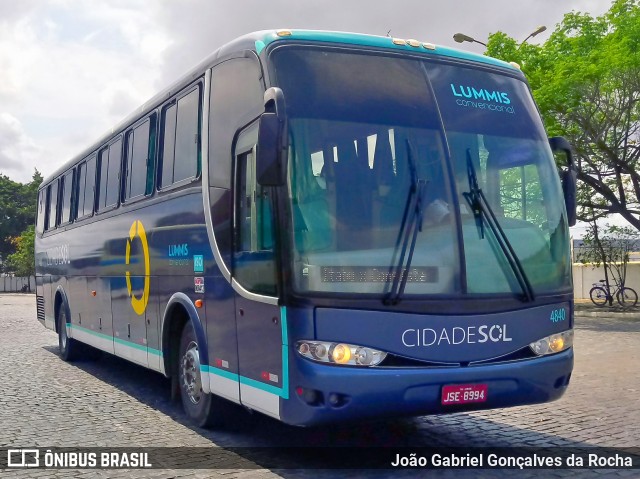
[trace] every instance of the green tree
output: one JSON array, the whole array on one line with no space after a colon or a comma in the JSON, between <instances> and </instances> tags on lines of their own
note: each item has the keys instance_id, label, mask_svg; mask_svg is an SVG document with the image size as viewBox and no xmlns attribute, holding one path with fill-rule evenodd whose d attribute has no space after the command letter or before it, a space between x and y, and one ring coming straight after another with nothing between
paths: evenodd
<instances>
[{"instance_id":1,"label":"green tree","mask_svg":"<svg viewBox=\"0 0 640 479\"><path fill-rule=\"evenodd\" d=\"M493 33L488 40L487 55L519 63L529 80L533 94L538 104L549 136L563 135L573 144L578 165L580 220L590 221L615 213L622 215L635 229L640 230L640 171L638 163L640 159L640 0L615 0L607 13L597 18L577 12L568 13L543 45L520 44L502 32Z\"/></svg>"},{"instance_id":2,"label":"green tree","mask_svg":"<svg viewBox=\"0 0 640 479\"><path fill-rule=\"evenodd\" d=\"M17 276L24 276L29 277L35 273L34 243L35 237L35 229L34 225L30 225L24 230L20 236L10 238L9 241L15 248L15 252L7 256L5 269L12 272Z\"/></svg>"},{"instance_id":3,"label":"green tree","mask_svg":"<svg viewBox=\"0 0 640 479\"><path fill-rule=\"evenodd\" d=\"M34 224L35 220L38 187L42 183L43 177L36 169L31 182L24 184L12 180L8 177L0 174L0 258L5 259L15 251L15 245L11 239L19 236L26 230L27 226Z\"/></svg>"}]
</instances>

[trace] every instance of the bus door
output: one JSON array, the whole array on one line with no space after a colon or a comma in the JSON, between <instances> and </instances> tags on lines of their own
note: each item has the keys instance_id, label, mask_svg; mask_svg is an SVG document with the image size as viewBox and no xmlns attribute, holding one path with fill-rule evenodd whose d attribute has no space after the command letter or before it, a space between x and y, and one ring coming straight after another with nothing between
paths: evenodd
<instances>
[{"instance_id":1,"label":"bus door","mask_svg":"<svg viewBox=\"0 0 640 479\"><path fill-rule=\"evenodd\" d=\"M286 395L286 379L283 374L284 343L280 312L276 297L276 275L272 210L269 190L258 185L256 181L255 164L255 145L257 141L257 127L252 127L240 136L236 147L233 279L236 292L236 313L241 403L271 416L279 417L279 399Z\"/></svg>"}]
</instances>

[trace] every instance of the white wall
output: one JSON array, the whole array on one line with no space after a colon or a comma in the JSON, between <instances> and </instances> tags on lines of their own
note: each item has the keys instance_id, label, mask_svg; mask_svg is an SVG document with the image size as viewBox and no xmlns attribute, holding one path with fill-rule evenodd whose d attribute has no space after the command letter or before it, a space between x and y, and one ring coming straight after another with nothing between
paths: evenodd
<instances>
[{"instance_id":1,"label":"white wall","mask_svg":"<svg viewBox=\"0 0 640 479\"><path fill-rule=\"evenodd\" d=\"M23 286L28 284L28 277L22 277L0 276L0 292L20 292ZM30 280L31 292L35 292L35 277L31 276Z\"/></svg>"},{"instance_id":2,"label":"white wall","mask_svg":"<svg viewBox=\"0 0 640 479\"><path fill-rule=\"evenodd\" d=\"M577 299L589 299L589 290L593 287L593 283L597 283L600 280L605 278L603 267L595 268L591 265L585 265L574 263L573 267L574 297ZM640 292L640 262L628 263L626 281L625 285L634 289ZM610 276L610 281L612 286L615 284Z\"/></svg>"}]
</instances>

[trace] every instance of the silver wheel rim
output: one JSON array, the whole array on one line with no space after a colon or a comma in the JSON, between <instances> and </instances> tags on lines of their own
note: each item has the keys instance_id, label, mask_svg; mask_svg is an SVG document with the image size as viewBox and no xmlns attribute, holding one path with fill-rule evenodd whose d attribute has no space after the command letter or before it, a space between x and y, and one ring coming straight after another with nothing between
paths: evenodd
<instances>
[{"instance_id":1,"label":"silver wheel rim","mask_svg":"<svg viewBox=\"0 0 640 479\"><path fill-rule=\"evenodd\" d=\"M182 387L190 401L194 404L198 404L202 398L202 385L200 371L200 364L197 344L192 340L189 344L181 362L181 369Z\"/></svg>"}]
</instances>

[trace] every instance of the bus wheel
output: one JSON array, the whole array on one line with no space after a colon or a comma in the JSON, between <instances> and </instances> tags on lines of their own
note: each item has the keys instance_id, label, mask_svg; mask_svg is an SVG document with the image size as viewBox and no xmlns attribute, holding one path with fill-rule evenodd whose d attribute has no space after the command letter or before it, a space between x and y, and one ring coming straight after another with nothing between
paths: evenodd
<instances>
[{"instance_id":1,"label":"bus wheel","mask_svg":"<svg viewBox=\"0 0 640 479\"><path fill-rule=\"evenodd\" d=\"M65 304L60 304L57 317L58 319L58 329L59 349L61 357L66 361L70 362L76 360L79 356L81 344L72 338L68 337L67 332L67 314Z\"/></svg>"},{"instance_id":2,"label":"bus wheel","mask_svg":"<svg viewBox=\"0 0 640 479\"><path fill-rule=\"evenodd\" d=\"M216 411L215 405L219 402L210 394L203 393L202 384L202 378L200 370L200 360L198 346L191 323L186 323L181 334L180 349L178 360L178 382L180 390L181 399L185 412L191 421L200 427L209 427L221 425L220 411Z\"/></svg>"}]
</instances>

